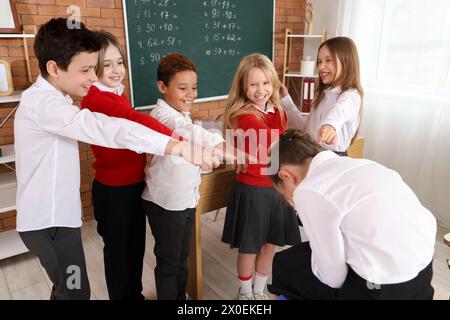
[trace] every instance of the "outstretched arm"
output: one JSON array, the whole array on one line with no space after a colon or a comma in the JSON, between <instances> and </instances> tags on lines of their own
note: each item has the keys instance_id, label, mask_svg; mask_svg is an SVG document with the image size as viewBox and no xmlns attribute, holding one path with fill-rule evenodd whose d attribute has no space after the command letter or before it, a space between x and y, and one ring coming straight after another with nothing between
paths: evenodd
<instances>
[{"instance_id":1,"label":"outstretched arm","mask_svg":"<svg viewBox=\"0 0 450 320\"><path fill-rule=\"evenodd\" d=\"M282 97L280 104L286 112L288 116L289 122L297 129L304 130L307 122L309 118L309 114L302 114L301 112L294 103L291 97L288 92L287 88L283 84L280 88L280 97Z\"/></svg>"}]
</instances>

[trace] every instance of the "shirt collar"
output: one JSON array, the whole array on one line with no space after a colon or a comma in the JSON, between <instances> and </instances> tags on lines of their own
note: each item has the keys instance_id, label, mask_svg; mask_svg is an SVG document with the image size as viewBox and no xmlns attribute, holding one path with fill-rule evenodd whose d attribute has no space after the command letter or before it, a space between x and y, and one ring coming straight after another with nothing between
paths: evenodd
<instances>
[{"instance_id":1,"label":"shirt collar","mask_svg":"<svg viewBox=\"0 0 450 320\"><path fill-rule=\"evenodd\" d=\"M62 95L69 103L73 104L73 99L67 94L65 95L55 87L52 84L39 74L39 75L36 80L35 84L38 88L46 90L50 90L55 91Z\"/></svg>"},{"instance_id":2,"label":"shirt collar","mask_svg":"<svg viewBox=\"0 0 450 320\"><path fill-rule=\"evenodd\" d=\"M110 92L120 96L123 94L124 88L125 88L123 84L120 85L120 86L113 88L107 86L99 82L96 82L92 85L95 85L99 90L107 92Z\"/></svg>"},{"instance_id":3,"label":"shirt collar","mask_svg":"<svg viewBox=\"0 0 450 320\"><path fill-rule=\"evenodd\" d=\"M267 106L266 110L263 110L256 106L252 104L251 105L251 106L260 111L264 113L264 114L275 113L275 109L273 105L269 102L267 102Z\"/></svg>"},{"instance_id":4,"label":"shirt collar","mask_svg":"<svg viewBox=\"0 0 450 320\"><path fill-rule=\"evenodd\" d=\"M166 109L175 114L182 115L185 119L189 119L190 121L190 112L184 111L179 111L174 108L170 105L164 100L162 99L158 99L157 101L157 105L165 107Z\"/></svg>"},{"instance_id":5,"label":"shirt collar","mask_svg":"<svg viewBox=\"0 0 450 320\"><path fill-rule=\"evenodd\" d=\"M340 86L337 86L332 88L328 87L329 88L325 89L325 93L331 93L338 94L342 92L340 91L342 91Z\"/></svg>"},{"instance_id":6,"label":"shirt collar","mask_svg":"<svg viewBox=\"0 0 450 320\"><path fill-rule=\"evenodd\" d=\"M312 160L308 169L308 171L305 177L305 179L310 176L314 174L318 167L320 166L327 161L334 158L338 158L339 156L333 152L331 151L326 150L318 153Z\"/></svg>"}]
</instances>

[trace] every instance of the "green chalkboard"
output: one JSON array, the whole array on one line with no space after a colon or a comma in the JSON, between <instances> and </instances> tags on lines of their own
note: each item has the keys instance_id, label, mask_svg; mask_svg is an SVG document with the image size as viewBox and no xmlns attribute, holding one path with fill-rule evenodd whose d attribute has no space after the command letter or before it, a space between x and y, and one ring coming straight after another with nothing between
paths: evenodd
<instances>
[{"instance_id":1,"label":"green chalkboard","mask_svg":"<svg viewBox=\"0 0 450 320\"><path fill-rule=\"evenodd\" d=\"M198 71L198 98L212 98L227 95L236 68L241 58L245 55L256 52L262 53L272 58L273 52L274 0L125 0L124 9L132 98L134 107L150 105L154 104L159 96L156 87L156 73L159 62L164 56L171 52L180 52L190 58L196 66Z\"/></svg>"}]
</instances>

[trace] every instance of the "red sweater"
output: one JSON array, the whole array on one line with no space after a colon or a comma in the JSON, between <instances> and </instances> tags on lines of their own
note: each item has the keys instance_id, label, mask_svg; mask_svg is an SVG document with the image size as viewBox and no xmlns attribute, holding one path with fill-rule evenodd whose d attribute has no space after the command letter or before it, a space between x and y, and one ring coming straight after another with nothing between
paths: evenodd
<instances>
[{"instance_id":1,"label":"red sweater","mask_svg":"<svg viewBox=\"0 0 450 320\"><path fill-rule=\"evenodd\" d=\"M257 158L258 160L258 164L250 164L245 173L240 173L236 176L236 180L242 183L255 186L270 187L272 183L268 176L261 174L261 168L268 168L269 152L272 142L277 141L280 135L285 131L280 113L275 107L275 113L267 113L259 112L264 119L252 114L248 114L239 116L236 121L237 129L241 129L244 131L245 141L245 148L238 142L236 147ZM235 137L235 143L240 139ZM255 133L252 138L251 132Z\"/></svg>"},{"instance_id":2,"label":"red sweater","mask_svg":"<svg viewBox=\"0 0 450 320\"><path fill-rule=\"evenodd\" d=\"M93 166L96 171L95 175L95 179L101 183L110 186L122 186L137 183L143 180L144 176L144 170L146 163L146 155L137 153L133 151L124 149L116 149L108 148L92 145L91 147L96 159ZM89 90L88 94L84 97L81 104L81 108L87 108L93 112L97 112L114 117L127 119L136 122L165 135L172 136L172 131L155 119L147 115L140 113L133 109L127 98L123 94L119 96L113 93L99 90L96 86L92 85Z\"/></svg>"}]
</instances>

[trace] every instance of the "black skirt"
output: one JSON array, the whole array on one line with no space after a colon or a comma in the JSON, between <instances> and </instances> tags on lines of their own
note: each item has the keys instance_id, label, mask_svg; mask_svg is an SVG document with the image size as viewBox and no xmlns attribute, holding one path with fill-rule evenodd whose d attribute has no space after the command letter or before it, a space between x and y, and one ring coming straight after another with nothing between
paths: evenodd
<instances>
[{"instance_id":1,"label":"black skirt","mask_svg":"<svg viewBox=\"0 0 450 320\"><path fill-rule=\"evenodd\" d=\"M264 244L268 243L280 246L297 244L301 242L299 227L297 217L294 209L289 206L276 191L273 187L261 187L248 185L235 181L231 197L226 213L224 227L222 237L222 241L229 244L231 248L239 248L239 253L258 254L261 248Z\"/></svg>"}]
</instances>

